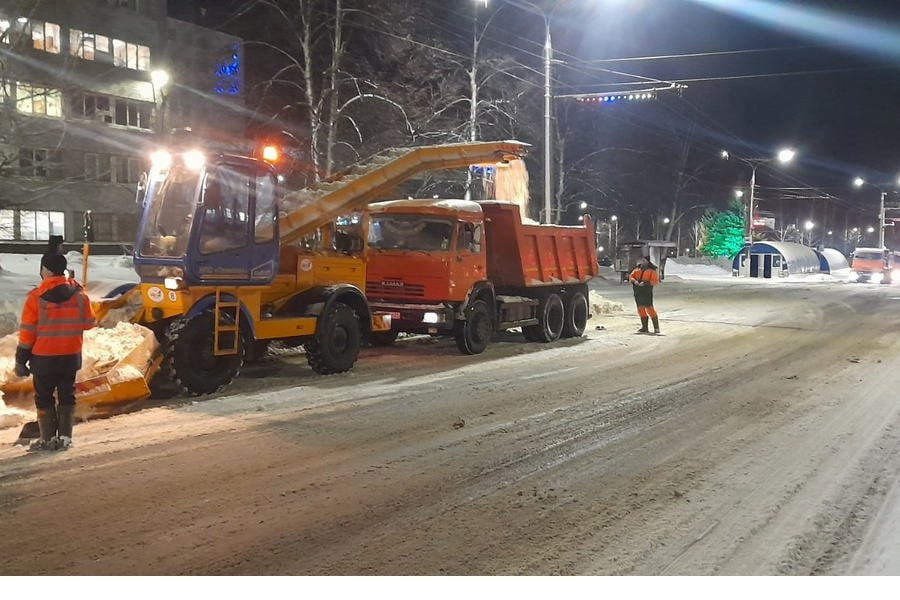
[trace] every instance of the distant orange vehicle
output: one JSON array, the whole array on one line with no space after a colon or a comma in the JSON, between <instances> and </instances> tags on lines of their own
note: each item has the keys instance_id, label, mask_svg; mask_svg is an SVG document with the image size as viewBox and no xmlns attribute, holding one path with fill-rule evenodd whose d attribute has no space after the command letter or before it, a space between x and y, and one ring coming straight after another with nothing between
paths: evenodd
<instances>
[{"instance_id":1,"label":"distant orange vehicle","mask_svg":"<svg viewBox=\"0 0 900 600\"><path fill-rule=\"evenodd\" d=\"M866 282L892 284L895 256L892 251L881 248L868 248L862 247L854 251L851 263L850 282Z\"/></svg>"}]
</instances>

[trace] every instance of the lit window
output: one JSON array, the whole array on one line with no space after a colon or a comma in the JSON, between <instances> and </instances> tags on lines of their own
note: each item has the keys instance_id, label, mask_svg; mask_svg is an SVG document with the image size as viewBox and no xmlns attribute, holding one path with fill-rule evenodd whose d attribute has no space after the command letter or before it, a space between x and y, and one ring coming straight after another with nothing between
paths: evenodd
<instances>
[{"instance_id":1,"label":"lit window","mask_svg":"<svg viewBox=\"0 0 900 600\"><path fill-rule=\"evenodd\" d=\"M15 239L15 211L10 209L0 209L0 239L5 240L11 240Z\"/></svg>"},{"instance_id":2,"label":"lit window","mask_svg":"<svg viewBox=\"0 0 900 600\"><path fill-rule=\"evenodd\" d=\"M62 116L61 105L61 94L59 90L52 89L34 86L25 83L17 82L16 87L16 108L20 113L43 115L58 117Z\"/></svg>"},{"instance_id":3,"label":"lit window","mask_svg":"<svg viewBox=\"0 0 900 600\"><path fill-rule=\"evenodd\" d=\"M8 41L7 32L10 27L10 21L4 17L0 17L0 42L8 45Z\"/></svg>"},{"instance_id":4,"label":"lit window","mask_svg":"<svg viewBox=\"0 0 900 600\"><path fill-rule=\"evenodd\" d=\"M33 47L38 50L44 50L44 33L43 22L39 21L32 21L31 26L32 37L33 43Z\"/></svg>"},{"instance_id":5,"label":"lit window","mask_svg":"<svg viewBox=\"0 0 900 600\"><path fill-rule=\"evenodd\" d=\"M58 24L50 23L45 23L45 45L48 52L59 54L61 49L60 27Z\"/></svg>"},{"instance_id":6,"label":"lit window","mask_svg":"<svg viewBox=\"0 0 900 600\"><path fill-rule=\"evenodd\" d=\"M94 60L95 56L94 51L94 46L95 42L93 34L84 34L82 41L82 57L86 60Z\"/></svg>"},{"instance_id":7,"label":"lit window","mask_svg":"<svg viewBox=\"0 0 900 600\"><path fill-rule=\"evenodd\" d=\"M83 31L75 29L70 29L69 34L69 51L70 55L75 56L82 56L81 46L82 32Z\"/></svg>"},{"instance_id":8,"label":"lit window","mask_svg":"<svg viewBox=\"0 0 900 600\"><path fill-rule=\"evenodd\" d=\"M33 47L38 50L42 50L53 53L59 53L59 33L60 29L58 24L51 23L47 23L40 21L31 21L31 31Z\"/></svg>"},{"instance_id":9,"label":"lit window","mask_svg":"<svg viewBox=\"0 0 900 600\"><path fill-rule=\"evenodd\" d=\"M64 213L60 211L35 211L19 210L20 232L19 240L47 240L52 235L64 235Z\"/></svg>"},{"instance_id":10,"label":"lit window","mask_svg":"<svg viewBox=\"0 0 900 600\"><path fill-rule=\"evenodd\" d=\"M109 39L107 36L99 35L94 35L95 47L95 52L100 53L109 54Z\"/></svg>"},{"instance_id":11,"label":"lit window","mask_svg":"<svg viewBox=\"0 0 900 600\"><path fill-rule=\"evenodd\" d=\"M113 39L113 65L119 67L123 67L127 66L127 57L126 42L117 39Z\"/></svg>"},{"instance_id":12,"label":"lit window","mask_svg":"<svg viewBox=\"0 0 900 600\"><path fill-rule=\"evenodd\" d=\"M126 50L127 48L127 68L134 69L136 70L138 67L138 51L137 44L127 43Z\"/></svg>"},{"instance_id":13,"label":"lit window","mask_svg":"<svg viewBox=\"0 0 900 600\"><path fill-rule=\"evenodd\" d=\"M148 46L138 45L138 49L137 66L138 70L145 71L150 71L150 49Z\"/></svg>"}]
</instances>

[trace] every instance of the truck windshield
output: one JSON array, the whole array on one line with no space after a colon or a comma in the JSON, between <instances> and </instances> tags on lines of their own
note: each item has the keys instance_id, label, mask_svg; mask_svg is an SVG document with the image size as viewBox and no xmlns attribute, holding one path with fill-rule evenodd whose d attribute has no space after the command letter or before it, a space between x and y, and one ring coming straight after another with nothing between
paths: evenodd
<instances>
[{"instance_id":1,"label":"truck windshield","mask_svg":"<svg viewBox=\"0 0 900 600\"><path fill-rule=\"evenodd\" d=\"M175 165L166 173L152 172L144 202L149 203L141 237L140 255L152 257L182 257L185 253L197 202L198 186L202 171L188 169L181 165Z\"/></svg>"},{"instance_id":2,"label":"truck windshield","mask_svg":"<svg viewBox=\"0 0 900 600\"><path fill-rule=\"evenodd\" d=\"M865 260L883 260L883 254L879 252L868 252L862 251L854 254L854 259Z\"/></svg>"},{"instance_id":3,"label":"truck windshield","mask_svg":"<svg viewBox=\"0 0 900 600\"><path fill-rule=\"evenodd\" d=\"M402 249L426 251L449 250L453 224L451 220L416 215L372 214L369 228L368 243L370 248L383 250L396 249Z\"/></svg>"}]
</instances>

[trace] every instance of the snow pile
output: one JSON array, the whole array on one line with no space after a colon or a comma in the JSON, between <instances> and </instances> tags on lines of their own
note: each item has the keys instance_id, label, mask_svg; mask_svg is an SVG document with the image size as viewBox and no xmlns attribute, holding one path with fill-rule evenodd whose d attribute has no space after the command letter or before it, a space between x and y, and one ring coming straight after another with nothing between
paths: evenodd
<instances>
[{"instance_id":1,"label":"snow pile","mask_svg":"<svg viewBox=\"0 0 900 600\"><path fill-rule=\"evenodd\" d=\"M687 279L698 278L713 278L732 277L732 272L714 264L687 264L671 259L667 259L665 266L665 277L676 276Z\"/></svg>"},{"instance_id":2,"label":"snow pile","mask_svg":"<svg viewBox=\"0 0 900 600\"><path fill-rule=\"evenodd\" d=\"M137 324L121 322L111 329L96 328L86 331L84 335L84 343L82 352L83 364L75 379L80 381L94 377L107 371L144 341L147 329ZM13 333L0 338L0 387L11 381L20 380L14 373L16 347L18 342L18 333Z\"/></svg>"},{"instance_id":3,"label":"snow pile","mask_svg":"<svg viewBox=\"0 0 900 600\"><path fill-rule=\"evenodd\" d=\"M594 290L589 290L589 302L591 309L592 315L605 314L611 314L615 312L620 312L624 311L624 307L622 303L608 300Z\"/></svg>"}]
</instances>

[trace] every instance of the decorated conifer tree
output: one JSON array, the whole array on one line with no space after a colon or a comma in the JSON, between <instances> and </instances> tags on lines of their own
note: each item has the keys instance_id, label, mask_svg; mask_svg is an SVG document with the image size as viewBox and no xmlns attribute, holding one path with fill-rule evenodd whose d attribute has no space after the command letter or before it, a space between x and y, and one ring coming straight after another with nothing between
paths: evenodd
<instances>
[{"instance_id":1,"label":"decorated conifer tree","mask_svg":"<svg viewBox=\"0 0 900 600\"><path fill-rule=\"evenodd\" d=\"M701 254L713 257L732 257L742 248L743 244L744 221L743 212L740 204L735 204L723 211L709 211L703 219L703 227L705 232L704 239L700 249Z\"/></svg>"}]
</instances>

